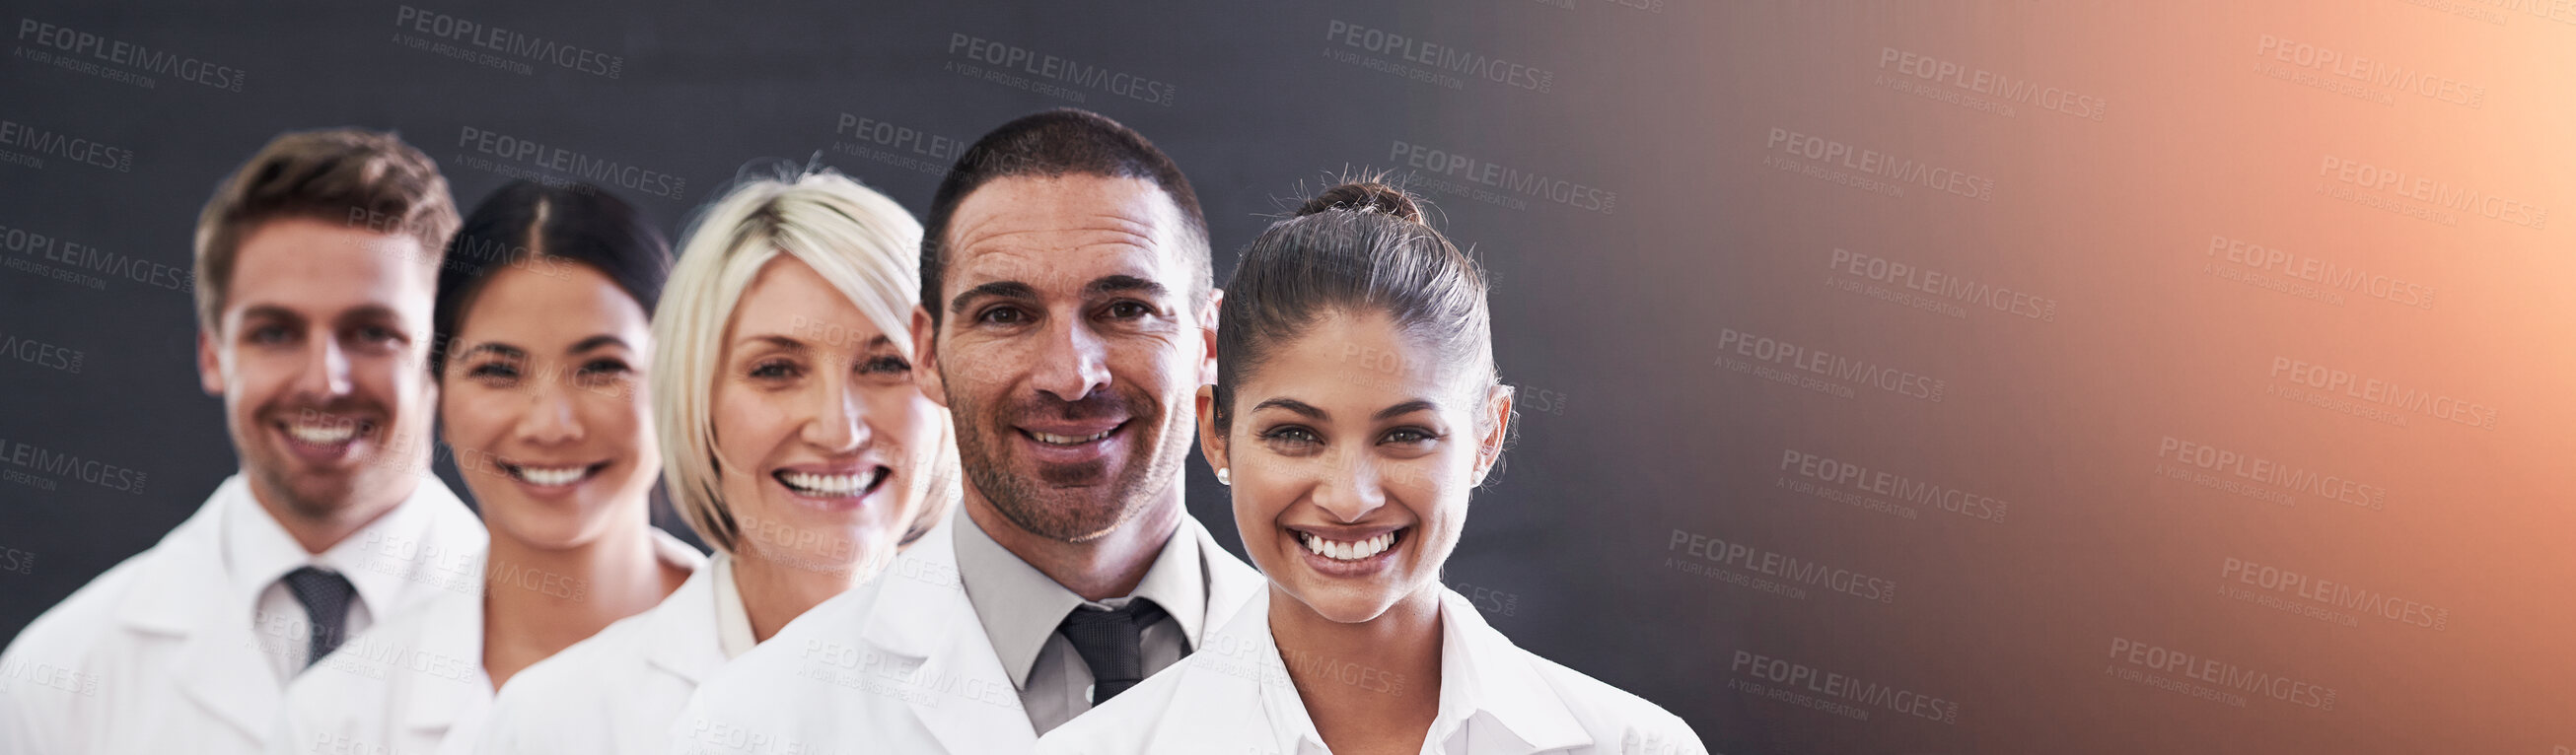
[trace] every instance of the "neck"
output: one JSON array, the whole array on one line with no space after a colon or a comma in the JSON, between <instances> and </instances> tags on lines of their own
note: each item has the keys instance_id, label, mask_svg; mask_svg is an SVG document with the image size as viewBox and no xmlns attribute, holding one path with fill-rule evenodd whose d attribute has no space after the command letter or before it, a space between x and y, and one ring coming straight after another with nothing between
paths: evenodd
<instances>
[{"instance_id":1,"label":"neck","mask_svg":"<svg viewBox=\"0 0 2576 755\"><path fill-rule=\"evenodd\" d=\"M1176 531L1183 513L1182 486L1176 479L1161 500L1154 501L1132 519L1093 539L1081 542L1066 542L1028 532L1006 518L971 484L966 486L963 503L969 518L997 543L1063 587L1086 600L1098 601L1130 595Z\"/></svg>"},{"instance_id":2,"label":"neck","mask_svg":"<svg viewBox=\"0 0 2576 755\"><path fill-rule=\"evenodd\" d=\"M811 564L789 564L768 558L747 544L736 549L732 569L736 588L742 600L755 642L765 642L786 624L815 606L865 581L871 570L857 563L846 564L834 570L819 570Z\"/></svg>"},{"instance_id":3,"label":"neck","mask_svg":"<svg viewBox=\"0 0 2576 755\"><path fill-rule=\"evenodd\" d=\"M1402 599L1375 618L1355 623L1337 622L1321 615L1273 582L1270 591L1269 625L1288 673L1319 733L1335 752L1419 751L1438 710L1443 633L1436 590L1420 590Z\"/></svg>"},{"instance_id":4,"label":"neck","mask_svg":"<svg viewBox=\"0 0 2576 755\"><path fill-rule=\"evenodd\" d=\"M285 503L285 495L267 489L259 474L246 469L243 473L255 502L295 540L307 554L321 554L401 505L412 494L412 488L371 496L353 495L351 500L326 512L303 512Z\"/></svg>"},{"instance_id":5,"label":"neck","mask_svg":"<svg viewBox=\"0 0 2576 755\"><path fill-rule=\"evenodd\" d=\"M614 502L615 510L636 512L591 542L568 548L540 548L495 527L491 533L485 572L484 658L486 670L496 687L518 671L592 635L613 622L653 607L685 580L688 571L680 565L661 562L642 514L647 509L645 500Z\"/></svg>"}]
</instances>

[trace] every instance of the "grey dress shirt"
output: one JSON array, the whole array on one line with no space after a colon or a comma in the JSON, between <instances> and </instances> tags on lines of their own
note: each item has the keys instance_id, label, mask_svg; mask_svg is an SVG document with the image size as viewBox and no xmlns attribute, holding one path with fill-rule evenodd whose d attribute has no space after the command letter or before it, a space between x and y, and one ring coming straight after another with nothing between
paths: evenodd
<instances>
[{"instance_id":1,"label":"grey dress shirt","mask_svg":"<svg viewBox=\"0 0 2576 755\"><path fill-rule=\"evenodd\" d=\"M1095 602L1084 600L998 544L968 516L960 515L954 528L959 578L1003 668L1009 673L1036 733L1042 735L1090 709L1091 671L1057 627L1077 605L1116 610L1138 597L1150 599L1168 615L1143 629L1141 636L1143 668L1148 677L1177 662L1197 644L1207 610L1208 584L1195 521L1186 515L1131 595Z\"/></svg>"}]
</instances>

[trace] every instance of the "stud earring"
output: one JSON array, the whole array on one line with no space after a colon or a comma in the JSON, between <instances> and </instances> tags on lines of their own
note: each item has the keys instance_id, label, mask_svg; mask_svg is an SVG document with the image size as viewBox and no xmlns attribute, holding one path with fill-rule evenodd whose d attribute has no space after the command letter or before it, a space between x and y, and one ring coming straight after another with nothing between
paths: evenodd
<instances>
[{"instance_id":1,"label":"stud earring","mask_svg":"<svg viewBox=\"0 0 2576 755\"><path fill-rule=\"evenodd\" d=\"M1220 468L1216 470L1216 477L1221 485L1231 485L1229 469L1225 468Z\"/></svg>"}]
</instances>

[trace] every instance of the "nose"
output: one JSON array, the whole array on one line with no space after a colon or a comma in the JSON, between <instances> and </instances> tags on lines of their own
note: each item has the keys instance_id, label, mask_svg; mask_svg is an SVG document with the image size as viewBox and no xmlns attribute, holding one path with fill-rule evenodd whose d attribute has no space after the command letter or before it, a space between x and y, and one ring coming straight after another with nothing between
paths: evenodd
<instances>
[{"instance_id":1,"label":"nose","mask_svg":"<svg viewBox=\"0 0 2576 755\"><path fill-rule=\"evenodd\" d=\"M294 384L294 390L313 403L326 403L330 400L349 395L353 391L351 363L347 352L336 337L325 336L306 339L311 345Z\"/></svg>"},{"instance_id":2,"label":"nose","mask_svg":"<svg viewBox=\"0 0 2576 755\"><path fill-rule=\"evenodd\" d=\"M555 445L580 442L584 437L584 429L578 418L573 396L556 380L539 380L534 383L526 410L521 416L515 429L522 440L534 445Z\"/></svg>"},{"instance_id":3,"label":"nose","mask_svg":"<svg viewBox=\"0 0 2576 755\"><path fill-rule=\"evenodd\" d=\"M809 401L811 414L803 424L800 436L803 441L828 452L839 453L855 451L866 446L872 435L865 421L866 413L863 396L847 374L843 373L816 382L817 390Z\"/></svg>"},{"instance_id":4,"label":"nose","mask_svg":"<svg viewBox=\"0 0 2576 755\"><path fill-rule=\"evenodd\" d=\"M1387 504L1378 466L1368 453L1337 452L1338 459L1327 462L1323 476L1311 496L1316 504L1341 523L1354 523L1376 509Z\"/></svg>"},{"instance_id":5,"label":"nose","mask_svg":"<svg viewBox=\"0 0 2576 755\"><path fill-rule=\"evenodd\" d=\"M1049 334L1033 368L1033 387L1067 402L1077 401L1108 386L1110 376L1105 364L1106 344L1081 318L1055 318L1057 323Z\"/></svg>"}]
</instances>

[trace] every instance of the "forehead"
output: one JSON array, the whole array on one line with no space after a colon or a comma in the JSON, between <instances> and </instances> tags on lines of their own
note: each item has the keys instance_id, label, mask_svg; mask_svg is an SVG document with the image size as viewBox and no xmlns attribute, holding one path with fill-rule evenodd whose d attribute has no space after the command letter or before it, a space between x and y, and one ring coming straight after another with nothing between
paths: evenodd
<instances>
[{"instance_id":1,"label":"forehead","mask_svg":"<svg viewBox=\"0 0 2576 755\"><path fill-rule=\"evenodd\" d=\"M945 248L950 256L944 289L951 291L993 280L1018 280L1049 288L1048 283L1080 284L1114 271L1169 283L1192 272L1183 255L1194 253L1190 230L1177 205L1158 186L1146 179L1070 174L1052 177L1016 176L994 180L968 194L952 215Z\"/></svg>"},{"instance_id":2,"label":"forehead","mask_svg":"<svg viewBox=\"0 0 2576 755\"><path fill-rule=\"evenodd\" d=\"M1309 327L1270 347L1268 354L1245 375L1238 400L1248 404L1275 397L1295 398L1317 406L1358 407L1369 411L1415 399L1437 399L1446 409L1464 406L1447 399L1462 386L1471 366L1445 359L1436 345L1398 328L1388 314L1374 312L1354 314L1335 309L1318 317Z\"/></svg>"},{"instance_id":3,"label":"forehead","mask_svg":"<svg viewBox=\"0 0 2576 755\"><path fill-rule=\"evenodd\" d=\"M436 260L413 236L376 233L366 229L319 220L292 218L263 222L240 241L227 287L227 311L256 306L281 308L322 316L363 306L376 306L416 315L425 323L434 299Z\"/></svg>"},{"instance_id":4,"label":"forehead","mask_svg":"<svg viewBox=\"0 0 2576 755\"><path fill-rule=\"evenodd\" d=\"M730 329L734 335L783 335L804 340L821 340L846 344L853 338L864 340L879 334L880 330L840 291L810 265L791 254L781 253L764 262L737 302Z\"/></svg>"},{"instance_id":5,"label":"forehead","mask_svg":"<svg viewBox=\"0 0 2576 755\"><path fill-rule=\"evenodd\" d=\"M505 339L553 334L567 340L605 332L628 333L645 329L648 316L637 302L604 273L589 265L559 259L502 267L477 291L458 328L461 339Z\"/></svg>"}]
</instances>

